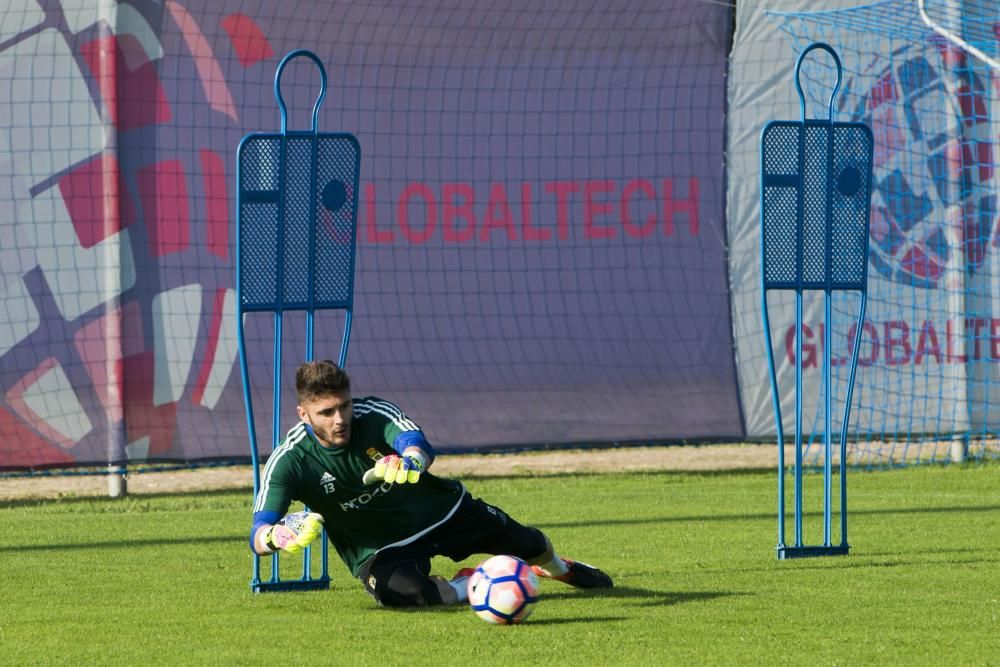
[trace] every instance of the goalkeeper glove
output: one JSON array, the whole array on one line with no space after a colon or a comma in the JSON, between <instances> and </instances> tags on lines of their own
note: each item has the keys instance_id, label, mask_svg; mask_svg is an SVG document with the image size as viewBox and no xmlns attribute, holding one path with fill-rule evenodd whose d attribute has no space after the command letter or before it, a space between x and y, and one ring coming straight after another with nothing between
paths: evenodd
<instances>
[{"instance_id":1,"label":"goalkeeper glove","mask_svg":"<svg viewBox=\"0 0 1000 667\"><path fill-rule=\"evenodd\" d=\"M317 513L298 512L284 516L281 522L272 526L265 534L265 544L276 550L283 550L288 553L295 554L300 553L320 535L323 529L323 517Z\"/></svg>"},{"instance_id":2,"label":"goalkeeper glove","mask_svg":"<svg viewBox=\"0 0 1000 667\"><path fill-rule=\"evenodd\" d=\"M393 454L383 457L376 462L374 467L366 472L363 478L364 484L370 484L381 481L392 483L417 483L424 468L424 464L418 457L406 455L402 456Z\"/></svg>"}]
</instances>

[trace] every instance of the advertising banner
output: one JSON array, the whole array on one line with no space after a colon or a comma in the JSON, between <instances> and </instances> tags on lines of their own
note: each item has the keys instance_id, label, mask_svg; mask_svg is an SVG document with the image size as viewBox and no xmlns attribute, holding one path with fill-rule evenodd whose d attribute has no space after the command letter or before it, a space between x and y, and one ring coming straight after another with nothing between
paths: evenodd
<instances>
[{"instance_id":1,"label":"advertising banner","mask_svg":"<svg viewBox=\"0 0 1000 667\"><path fill-rule=\"evenodd\" d=\"M0 15L0 119L0 305L0 469L137 461L224 459L249 455L235 339L235 151L245 133L279 130L273 82L277 62L292 49L311 49L326 65L330 86L318 121L321 131L354 133L362 145L354 325L347 365L357 395L374 394L398 403L439 448L471 448L669 440L741 436L725 256L724 199L725 75L732 9L721 3L633 0L581 7L576 3L406 3L106 1L87 3L14 0ZM246 321L258 424L271 424L272 322L255 314ZM307 129L320 82L313 66L293 63L282 77L290 129ZM281 432L296 421L291 372L304 355L302 324L288 317ZM316 357L336 359L341 325L332 314L317 327ZM271 428L259 428L262 453L270 452Z\"/></svg>"}]
</instances>

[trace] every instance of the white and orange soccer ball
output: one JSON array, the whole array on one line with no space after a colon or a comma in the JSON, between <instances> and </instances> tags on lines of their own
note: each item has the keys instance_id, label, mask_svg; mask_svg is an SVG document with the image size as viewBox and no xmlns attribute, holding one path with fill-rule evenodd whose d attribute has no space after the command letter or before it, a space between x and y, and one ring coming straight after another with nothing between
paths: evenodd
<instances>
[{"instance_id":1,"label":"white and orange soccer ball","mask_svg":"<svg viewBox=\"0 0 1000 667\"><path fill-rule=\"evenodd\" d=\"M517 624L522 622L531 614L538 599L538 579L527 562L512 556L498 555L490 558L479 565L468 581L469 602L473 610L481 619L494 624Z\"/></svg>"}]
</instances>

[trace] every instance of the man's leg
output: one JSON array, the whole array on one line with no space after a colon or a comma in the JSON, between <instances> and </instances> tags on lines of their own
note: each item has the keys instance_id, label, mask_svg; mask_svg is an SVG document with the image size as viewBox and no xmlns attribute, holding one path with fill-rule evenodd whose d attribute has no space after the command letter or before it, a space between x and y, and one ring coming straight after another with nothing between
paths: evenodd
<instances>
[{"instance_id":1,"label":"man's leg","mask_svg":"<svg viewBox=\"0 0 1000 667\"><path fill-rule=\"evenodd\" d=\"M550 540L545 536L547 547L543 553L533 558L525 559L538 576L554 579L578 588L613 588L612 578L598 568L585 563L560 557L555 551Z\"/></svg>"},{"instance_id":2,"label":"man's leg","mask_svg":"<svg viewBox=\"0 0 1000 667\"><path fill-rule=\"evenodd\" d=\"M578 588L612 588L614 584L610 576L598 568L583 562L557 557L559 563L543 564L532 564L532 570L539 576L554 579ZM559 570L565 571L559 574Z\"/></svg>"},{"instance_id":3,"label":"man's leg","mask_svg":"<svg viewBox=\"0 0 1000 667\"><path fill-rule=\"evenodd\" d=\"M449 581L439 576L430 576L430 557L419 547L390 549L376 554L363 570L359 577L367 590L380 605L390 607L415 607L456 603L466 599L465 579Z\"/></svg>"},{"instance_id":4,"label":"man's leg","mask_svg":"<svg viewBox=\"0 0 1000 667\"><path fill-rule=\"evenodd\" d=\"M546 535L536 528L522 525L499 508L467 496L454 516L445 524L428 535L426 539L433 540L440 548L440 553L458 561L476 553L513 555L526 561L538 575L553 578L580 588L613 588L612 578L600 570L587 564L561 558Z\"/></svg>"}]
</instances>

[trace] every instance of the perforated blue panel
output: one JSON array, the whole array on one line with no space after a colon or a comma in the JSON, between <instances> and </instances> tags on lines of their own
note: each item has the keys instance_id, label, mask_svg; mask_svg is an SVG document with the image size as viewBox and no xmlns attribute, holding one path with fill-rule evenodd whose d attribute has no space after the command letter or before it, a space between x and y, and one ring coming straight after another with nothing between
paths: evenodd
<instances>
[{"instance_id":1,"label":"perforated blue panel","mask_svg":"<svg viewBox=\"0 0 1000 667\"><path fill-rule=\"evenodd\" d=\"M871 131L863 124L809 121L775 121L768 124L762 134L762 204L764 289L865 289L866 281L872 156L873 142Z\"/></svg>"},{"instance_id":2,"label":"perforated blue panel","mask_svg":"<svg viewBox=\"0 0 1000 667\"><path fill-rule=\"evenodd\" d=\"M245 138L238 150L240 263L240 306L245 310L294 310L350 307L352 302L360 152L357 140L349 134L302 133L298 134L253 134Z\"/></svg>"}]
</instances>

